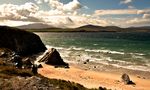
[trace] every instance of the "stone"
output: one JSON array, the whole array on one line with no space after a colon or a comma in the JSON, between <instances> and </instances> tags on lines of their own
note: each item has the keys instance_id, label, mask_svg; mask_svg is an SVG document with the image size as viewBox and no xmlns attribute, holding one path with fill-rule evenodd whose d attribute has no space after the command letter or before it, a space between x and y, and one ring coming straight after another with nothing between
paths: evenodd
<instances>
[{"instance_id":1,"label":"stone","mask_svg":"<svg viewBox=\"0 0 150 90\"><path fill-rule=\"evenodd\" d=\"M15 67L21 69L23 64L22 59L23 58L18 55L16 55L12 58L14 59L11 61L15 63Z\"/></svg>"},{"instance_id":2,"label":"stone","mask_svg":"<svg viewBox=\"0 0 150 90\"><path fill-rule=\"evenodd\" d=\"M45 62L47 64L56 66L60 67L58 66L68 66L68 64L64 62L59 53L56 49L52 48L49 50L48 51L39 61L40 62Z\"/></svg>"},{"instance_id":3,"label":"stone","mask_svg":"<svg viewBox=\"0 0 150 90\"><path fill-rule=\"evenodd\" d=\"M31 62L30 58L26 58L24 62L23 63L25 68L29 68L28 69L32 67L33 63Z\"/></svg>"},{"instance_id":4,"label":"stone","mask_svg":"<svg viewBox=\"0 0 150 90\"><path fill-rule=\"evenodd\" d=\"M19 29L5 26L0 26L0 48L7 48L15 52L16 54L21 55L31 55L36 54L42 52L44 52L46 49L45 45L42 42L39 36L35 34L34 33Z\"/></svg>"},{"instance_id":5,"label":"stone","mask_svg":"<svg viewBox=\"0 0 150 90\"><path fill-rule=\"evenodd\" d=\"M87 59L86 62L89 62L91 60Z\"/></svg>"},{"instance_id":6,"label":"stone","mask_svg":"<svg viewBox=\"0 0 150 90\"><path fill-rule=\"evenodd\" d=\"M125 85L126 84L130 84L130 79L129 75L127 75L126 73L122 75L121 78Z\"/></svg>"},{"instance_id":7,"label":"stone","mask_svg":"<svg viewBox=\"0 0 150 90\"><path fill-rule=\"evenodd\" d=\"M44 67L40 64L39 63L38 68L42 68Z\"/></svg>"},{"instance_id":8,"label":"stone","mask_svg":"<svg viewBox=\"0 0 150 90\"><path fill-rule=\"evenodd\" d=\"M38 66L35 64L33 64L32 71L33 74L38 74Z\"/></svg>"},{"instance_id":9,"label":"stone","mask_svg":"<svg viewBox=\"0 0 150 90\"><path fill-rule=\"evenodd\" d=\"M87 64L87 62L83 62L83 64Z\"/></svg>"}]
</instances>

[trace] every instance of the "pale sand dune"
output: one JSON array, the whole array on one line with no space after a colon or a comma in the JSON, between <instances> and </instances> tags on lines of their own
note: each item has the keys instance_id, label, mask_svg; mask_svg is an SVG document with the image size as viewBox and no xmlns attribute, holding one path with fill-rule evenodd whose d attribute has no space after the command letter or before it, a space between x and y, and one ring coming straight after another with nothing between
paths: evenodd
<instances>
[{"instance_id":1,"label":"pale sand dune","mask_svg":"<svg viewBox=\"0 0 150 90\"><path fill-rule=\"evenodd\" d=\"M97 72L89 70L83 70L76 67L72 66L68 69L60 68L55 68L52 66L47 65L43 64L43 68L39 69L38 72L42 75L49 78L53 78L58 79L67 80L82 84L83 85L86 87L91 88L98 88L99 86L106 87L109 89L118 90L150 90L150 80L148 79L144 79L138 78L135 76L130 75L130 78L137 84L135 85L125 85L121 82L120 82L121 80L120 79L121 75L117 74L108 73L102 72Z\"/></svg>"}]
</instances>

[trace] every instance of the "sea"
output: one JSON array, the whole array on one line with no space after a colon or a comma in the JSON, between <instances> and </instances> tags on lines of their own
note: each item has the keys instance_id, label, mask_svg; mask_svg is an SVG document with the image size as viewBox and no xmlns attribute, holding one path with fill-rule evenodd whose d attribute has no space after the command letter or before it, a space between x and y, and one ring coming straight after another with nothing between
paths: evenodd
<instances>
[{"instance_id":1,"label":"sea","mask_svg":"<svg viewBox=\"0 0 150 90\"><path fill-rule=\"evenodd\" d=\"M45 44L47 48L56 48L60 53L60 54L65 61L70 62L76 63L80 61L88 61L86 60L93 62L107 65L111 65L120 68L124 68L136 70L146 71L150 71L150 33L144 32L36 32L37 35L39 35L44 44Z\"/></svg>"}]
</instances>

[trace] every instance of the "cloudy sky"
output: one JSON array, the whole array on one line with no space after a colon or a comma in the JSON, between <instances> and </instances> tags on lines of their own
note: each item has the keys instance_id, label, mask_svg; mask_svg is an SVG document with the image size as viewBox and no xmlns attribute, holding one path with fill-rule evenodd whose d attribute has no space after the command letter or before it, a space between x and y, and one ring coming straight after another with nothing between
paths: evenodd
<instances>
[{"instance_id":1,"label":"cloudy sky","mask_svg":"<svg viewBox=\"0 0 150 90\"><path fill-rule=\"evenodd\" d=\"M34 23L39 23L48 24L57 27L76 27L89 24L104 26L118 26L122 27L139 26L150 26L150 0L0 0L0 25L16 26L29 24Z\"/></svg>"}]
</instances>

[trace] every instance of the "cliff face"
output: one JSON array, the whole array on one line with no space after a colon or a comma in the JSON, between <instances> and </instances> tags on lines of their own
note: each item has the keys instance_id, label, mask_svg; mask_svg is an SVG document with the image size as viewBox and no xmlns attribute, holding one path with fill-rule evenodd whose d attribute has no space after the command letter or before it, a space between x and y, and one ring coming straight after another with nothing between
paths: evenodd
<instances>
[{"instance_id":1,"label":"cliff face","mask_svg":"<svg viewBox=\"0 0 150 90\"><path fill-rule=\"evenodd\" d=\"M5 26L0 26L0 48L7 48L13 51L14 51L20 55L30 55L45 51L46 49L45 45L42 42L39 36L33 33L22 30L15 28L13 28Z\"/></svg>"}]
</instances>

